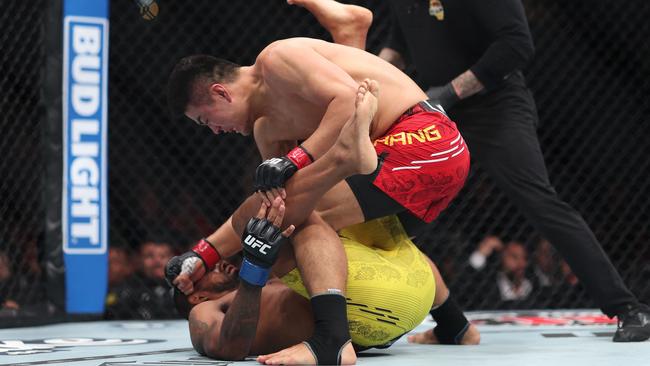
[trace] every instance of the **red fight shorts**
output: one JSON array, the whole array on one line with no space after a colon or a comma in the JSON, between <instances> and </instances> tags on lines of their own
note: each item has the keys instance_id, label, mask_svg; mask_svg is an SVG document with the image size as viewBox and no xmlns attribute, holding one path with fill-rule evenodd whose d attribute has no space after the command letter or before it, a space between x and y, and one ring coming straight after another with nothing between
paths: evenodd
<instances>
[{"instance_id":1,"label":"red fight shorts","mask_svg":"<svg viewBox=\"0 0 650 366\"><path fill-rule=\"evenodd\" d=\"M373 142L378 155L383 157L383 163L373 184L416 216L427 223L432 221L444 210L463 187L469 171L470 155L467 147L454 122L449 119L446 114L436 110L424 110L419 103L410 109L398 119L384 135Z\"/></svg>"}]
</instances>

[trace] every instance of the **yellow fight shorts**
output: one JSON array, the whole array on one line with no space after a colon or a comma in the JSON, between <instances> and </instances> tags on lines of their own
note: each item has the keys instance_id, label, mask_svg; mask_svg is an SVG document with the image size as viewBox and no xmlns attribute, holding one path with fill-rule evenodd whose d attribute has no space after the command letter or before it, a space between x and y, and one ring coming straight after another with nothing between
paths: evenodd
<instances>
[{"instance_id":1,"label":"yellow fight shorts","mask_svg":"<svg viewBox=\"0 0 650 366\"><path fill-rule=\"evenodd\" d=\"M342 229L339 233L347 255L348 264L347 303L347 313L352 341L355 345L366 347L380 347L388 344L413 329L423 321L431 308L435 293L435 281L430 267L424 256L408 237L397 217L392 215ZM298 271L295 269L281 279L284 283L304 297L309 298Z\"/></svg>"}]
</instances>

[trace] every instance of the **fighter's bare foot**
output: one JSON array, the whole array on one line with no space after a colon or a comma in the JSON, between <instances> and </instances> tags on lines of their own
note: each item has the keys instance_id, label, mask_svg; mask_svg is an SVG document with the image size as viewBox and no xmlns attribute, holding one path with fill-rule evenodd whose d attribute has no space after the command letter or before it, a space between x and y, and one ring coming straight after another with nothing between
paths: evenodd
<instances>
[{"instance_id":1,"label":"fighter's bare foot","mask_svg":"<svg viewBox=\"0 0 650 366\"><path fill-rule=\"evenodd\" d=\"M368 30L372 22L373 16L371 11L360 6L339 3L333 0L286 0L289 5L297 5L305 8L314 15L321 25L329 31L333 38L335 43L342 44L362 49L365 49L366 39Z\"/></svg>"},{"instance_id":2,"label":"fighter's bare foot","mask_svg":"<svg viewBox=\"0 0 650 366\"><path fill-rule=\"evenodd\" d=\"M271 365L278 365L280 364L293 365L297 364L302 365L315 365L316 361L312 353L305 344L301 343L272 354L258 356L257 361L262 364ZM341 357L341 365L354 365L357 359L356 354L351 343L348 343L344 348Z\"/></svg>"},{"instance_id":3,"label":"fighter's bare foot","mask_svg":"<svg viewBox=\"0 0 650 366\"><path fill-rule=\"evenodd\" d=\"M359 85L356 96L355 103L355 111L353 115L342 128L337 140L328 153L334 154L336 160L342 169L348 168L346 176L357 174L370 174L377 168L377 155L371 140L370 139L370 125L377 110L377 101L379 90L379 85L375 80L366 79Z\"/></svg>"},{"instance_id":4,"label":"fighter's bare foot","mask_svg":"<svg viewBox=\"0 0 650 366\"><path fill-rule=\"evenodd\" d=\"M432 329L427 330L427 331L408 336L407 340L409 343L426 344L438 344L440 343ZM471 324L461 340L460 345L476 345L480 343L480 333L475 325Z\"/></svg>"}]
</instances>

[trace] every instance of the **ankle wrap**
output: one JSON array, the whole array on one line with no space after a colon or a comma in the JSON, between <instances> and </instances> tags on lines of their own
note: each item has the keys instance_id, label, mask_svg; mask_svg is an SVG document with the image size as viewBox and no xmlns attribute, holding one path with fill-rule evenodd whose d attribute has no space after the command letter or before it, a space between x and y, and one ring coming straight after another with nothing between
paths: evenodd
<instances>
[{"instance_id":1,"label":"ankle wrap","mask_svg":"<svg viewBox=\"0 0 650 366\"><path fill-rule=\"evenodd\" d=\"M434 329L434 333L442 345L443 344L460 344L460 343L470 324L457 303L451 296L451 293L443 304L436 308L430 311L430 313L437 324Z\"/></svg>"},{"instance_id":2,"label":"ankle wrap","mask_svg":"<svg viewBox=\"0 0 650 366\"><path fill-rule=\"evenodd\" d=\"M324 294L312 297L311 302L315 323L314 333L307 341L303 342L310 350L314 356L317 364L324 365L339 365L341 361L342 350L351 340L349 332L346 309L346 300L344 296L340 294Z\"/></svg>"}]
</instances>

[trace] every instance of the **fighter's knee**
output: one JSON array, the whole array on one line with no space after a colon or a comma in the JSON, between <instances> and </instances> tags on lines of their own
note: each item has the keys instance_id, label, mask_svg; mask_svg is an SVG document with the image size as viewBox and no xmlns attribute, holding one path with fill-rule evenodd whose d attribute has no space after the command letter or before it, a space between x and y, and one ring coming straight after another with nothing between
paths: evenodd
<instances>
[{"instance_id":1,"label":"fighter's knee","mask_svg":"<svg viewBox=\"0 0 650 366\"><path fill-rule=\"evenodd\" d=\"M357 215L351 212L345 215L341 215L340 210L336 209L315 209L314 212L322 222L326 223L330 227L335 231L338 231L344 228L364 221L363 217L357 218Z\"/></svg>"}]
</instances>

